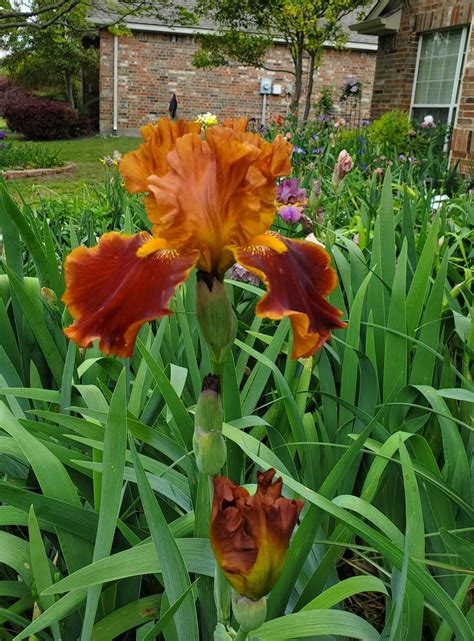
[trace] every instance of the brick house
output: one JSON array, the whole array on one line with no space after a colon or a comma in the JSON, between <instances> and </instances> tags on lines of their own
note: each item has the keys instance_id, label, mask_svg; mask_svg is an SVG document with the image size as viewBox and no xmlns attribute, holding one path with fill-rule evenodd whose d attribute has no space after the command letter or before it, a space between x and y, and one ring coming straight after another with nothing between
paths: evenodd
<instances>
[{"instance_id":1,"label":"brick house","mask_svg":"<svg viewBox=\"0 0 474 641\"><path fill-rule=\"evenodd\" d=\"M412 117L420 119L429 114L452 127L451 158L453 163L459 161L460 170L467 175L472 174L474 163L474 36L472 12L473 0L379 0L363 21L349 27L359 34L377 35L379 39L371 112L373 119L388 110L399 109L407 111Z\"/></svg>"},{"instance_id":2,"label":"brick house","mask_svg":"<svg viewBox=\"0 0 474 641\"><path fill-rule=\"evenodd\" d=\"M249 68L235 64L215 69L197 69L192 64L192 58L197 46L194 37L196 33L210 33L214 26L205 20L195 27L170 26L152 17L130 17L125 23L132 35L117 37L102 26L110 23L110 15L97 9L88 17L99 27L100 47L100 89L99 93L100 129L102 133L136 134L141 126L167 113L169 101L174 93L177 97L180 117L194 119L198 113L210 111L217 114L219 118L244 116L255 117L259 121L287 114L294 78L286 71L292 69L292 62L286 44L277 41L267 55L265 65L273 70ZM344 28L348 35L348 41L344 49L336 49L331 43L327 43L320 68L314 74L314 101L318 100L318 89L331 86L337 103L342 87L350 75L356 76L363 84L362 97L357 117L367 118L370 108L377 42L377 37L350 32L348 27L354 20L354 15L344 18ZM264 101L260 91L260 83L263 77L272 81L272 93Z\"/></svg>"}]
</instances>

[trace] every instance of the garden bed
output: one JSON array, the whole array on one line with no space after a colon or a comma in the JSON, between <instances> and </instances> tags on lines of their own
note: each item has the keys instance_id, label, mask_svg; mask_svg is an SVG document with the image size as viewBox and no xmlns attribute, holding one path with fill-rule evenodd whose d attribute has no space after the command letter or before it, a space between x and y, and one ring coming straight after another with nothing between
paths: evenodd
<instances>
[{"instance_id":1,"label":"garden bed","mask_svg":"<svg viewBox=\"0 0 474 641\"><path fill-rule=\"evenodd\" d=\"M69 163L69 164L62 166L46 168L35 168L19 169L5 170L1 172L3 177L7 180L12 180L26 178L45 176L51 176L56 174L69 173L75 171L76 167L73 163Z\"/></svg>"}]
</instances>

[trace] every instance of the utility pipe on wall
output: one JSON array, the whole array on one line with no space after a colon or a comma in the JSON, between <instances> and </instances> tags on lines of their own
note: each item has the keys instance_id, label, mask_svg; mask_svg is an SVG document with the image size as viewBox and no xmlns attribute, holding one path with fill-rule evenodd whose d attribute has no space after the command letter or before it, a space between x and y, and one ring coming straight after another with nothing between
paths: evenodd
<instances>
[{"instance_id":1,"label":"utility pipe on wall","mask_svg":"<svg viewBox=\"0 0 474 641\"><path fill-rule=\"evenodd\" d=\"M118 132L118 65L119 47L119 43L118 36L114 34L113 49L113 132L116 136Z\"/></svg>"}]
</instances>

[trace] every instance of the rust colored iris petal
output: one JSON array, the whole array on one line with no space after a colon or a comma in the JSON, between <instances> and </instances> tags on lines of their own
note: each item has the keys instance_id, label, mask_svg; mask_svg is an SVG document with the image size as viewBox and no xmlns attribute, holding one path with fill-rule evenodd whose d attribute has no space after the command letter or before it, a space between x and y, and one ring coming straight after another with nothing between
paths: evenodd
<instances>
[{"instance_id":1,"label":"rust colored iris petal","mask_svg":"<svg viewBox=\"0 0 474 641\"><path fill-rule=\"evenodd\" d=\"M107 354L114 354L125 357L131 356L137 332L144 322L169 314L167 304L178 285L186 279L197 259L197 252L180 253L164 248L142 259L136 256L138 249L151 238L149 234L143 233L129 236L114 232L103 235L95 248L80 247L72 251L65 264L66 289L63 299L75 321L65 332L67 336L81 347L88 347L93 339L100 338L100 349Z\"/></svg>"},{"instance_id":2,"label":"rust colored iris petal","mask_svg":"<svg viewBox=\"0 0 474 641\"><path fill-rule=\"evenodd\" d=\"M284 563L290 537L303 506L303 501L286 499L281 496L282 480L271 483L276 470L271 469L257 475L257 492L251 497L248 492L225 477L215 477L214 482L215 493L212 510L210 538L216 559L228 580L237 591L248 598L256 600L269 592L277 581Z\"/></svg>"},{"instance_id":3,"label":"rust colored iris petal","mask_svg":"<svg viewBox=\"0 0 474 641\"><path fill-rule=\"evenodd\" d=\"M314 353L329 337L332 329L346 327L340 319L341 312L324 299L336 286L336 272L330 265L330 257L323 248L313 243L299 240L292 240L280 236L279 240L286 246L286 251L276 251L272 246L275 235L268 234L267 239L260 237L257 244L234 248L234 254L237 261L260 278L265 284L268 291L258 304L256 310L257 316L279 319L289 315L292 325L294 337L293 358L307 357Z\"/></svg>"},{"instance_id":4,"label":"rust colored iris petal","mask_svg":"<svg viewBox=\"0 0 474 641\"><path fill-rule=\"evenodd\" d=\"M148 192L148 177L152 175L163 176L168 170L167 153L174 148L177 139L188 133L200 133L200 124L181 120L173 122L166 118L160 118L156 124L148 124L142 128L141 132L144 142L138 149L125 155L120 165L120 172L125 180L126 187L131 193Z\"/></svg>"},{"instance_id":5,"label":"rust colored iris petal","mask_svg":"<svg viewBox=\"0 0 474 641\"><path fill-rule=\"evenodd\" d=\"M276 192L275 177L288 171L291 149L285 142L267 143L255 134L242 133L229 128L214 126L207 129L205 141L198 135L189 134L178 139L174 150L168 154L169 171L164 177L150 176L148 188L154 199L153 207L147 199L147 213L154 226L154 233L174 247L193 247L201 252L199 269L221 273L232 264L232 257L226 247L233 244L240 245L248 243L253 236L267 232L275 215L274 201Z\"/></svg>"}]
</instances>

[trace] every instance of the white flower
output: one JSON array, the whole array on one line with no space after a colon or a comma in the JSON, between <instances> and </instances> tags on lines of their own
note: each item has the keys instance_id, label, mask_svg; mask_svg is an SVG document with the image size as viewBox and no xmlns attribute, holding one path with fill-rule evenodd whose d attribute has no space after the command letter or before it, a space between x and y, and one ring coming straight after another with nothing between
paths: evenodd
<instances>
[{"instance_id":1,"label":"white flower","mask_svg":"<svg viewBox=\"0 0 474 641\"><path fill-rule=\"evenodd\" d=\"M423 120L420 126L424 128L433 127L435 127L435 124L434 119L432 115L426 115Z\"/></svg>"},{"instance_id":2,"label":"white flower","mask_svg":"<svg viewBox=\"0 0 474 641\"><path fill-rule=\"evenodd\" d=\"M305 239L305 240L314 244L316 244L324 248L324 244L316 238L315 234L311 232L311 233L306 236Z\"/></svg>"},{"instance_id":3,"label":"white flower","mask_svg":"<svg viewBox=\"0 0 474 641\"><path fill-rule=\"evenodd\" d=\"M432 199L430 205L431 210L435 212L439 209L440 209L444 202L448 201L450 199L448 195L444 194L445 195L435 195Z\"/></svg>"}]
</instances>

